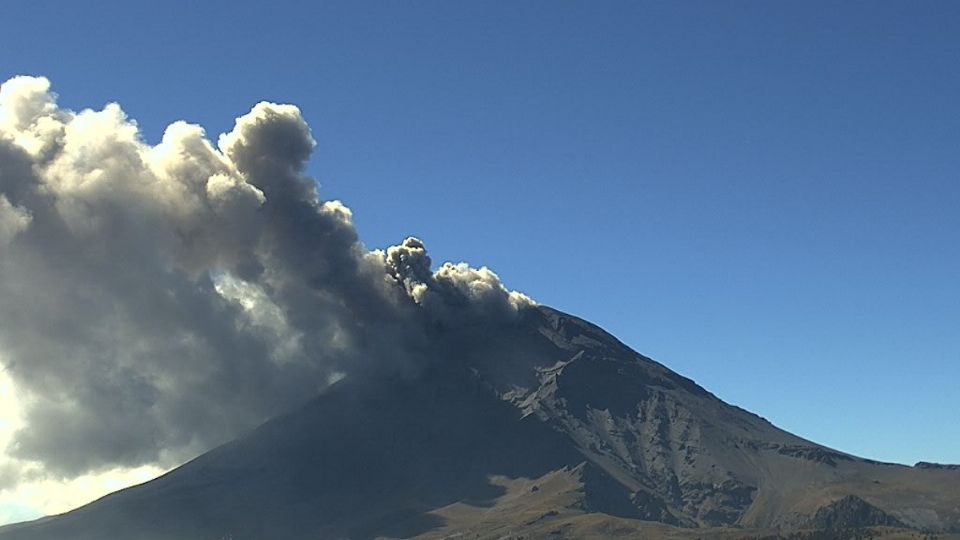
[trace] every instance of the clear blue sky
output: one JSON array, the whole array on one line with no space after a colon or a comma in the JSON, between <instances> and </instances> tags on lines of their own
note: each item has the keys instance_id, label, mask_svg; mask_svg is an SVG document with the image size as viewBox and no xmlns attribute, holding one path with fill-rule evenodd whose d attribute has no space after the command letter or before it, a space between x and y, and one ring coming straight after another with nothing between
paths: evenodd
<instances>
[{"instance_id":1,"label":"clear blue sky","mask_svg":"<svg viewBox=\"0 0 960 540\"><path fill-rule=\"evenodd\" d=\"M155 143L168 123L182 118L203 125L214 138L258 100L299 104L320 145L310 167L326 198L339 198L352 208L366 245L380 248L414 234L424 239L436 260L465 260L490 266L513 288L602 325L633 347L699 382L729 402L745 407L800 435L849 452L883 460L960 462L960 4L953 2L299 2L32 2L5 2L0 17L0 79L23 73L49 76L64 105L77 109L118 101Z\"/></svg>"}]
</instances>

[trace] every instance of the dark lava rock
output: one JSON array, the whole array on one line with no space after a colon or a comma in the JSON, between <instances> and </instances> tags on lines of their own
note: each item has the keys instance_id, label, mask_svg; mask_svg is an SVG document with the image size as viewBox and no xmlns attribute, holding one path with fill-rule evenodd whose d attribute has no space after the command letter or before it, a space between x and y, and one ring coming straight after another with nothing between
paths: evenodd
<instances>
[{"instance_id":1,"label":"dark lava rock","mask_svg":"<svg viewBox=\"0 0 960 540\"><path fill-rule=\"evenodd\" d=\"M859 497L850 495L820 508L807 525L813 528L833 529L878 526L907 527L902 522L878 508L870 504Z\"/></svg>"}]
</instances>

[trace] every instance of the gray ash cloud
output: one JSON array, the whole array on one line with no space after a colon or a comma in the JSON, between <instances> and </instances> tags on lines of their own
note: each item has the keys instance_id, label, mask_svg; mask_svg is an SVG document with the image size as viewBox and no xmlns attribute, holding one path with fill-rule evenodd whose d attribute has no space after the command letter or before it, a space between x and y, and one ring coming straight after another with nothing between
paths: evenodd
<instances>
[{"instance_id":1,"label":"gray ash cloud","mask_svg":"<svg viewBox=\"0 0 960 540\"><path fill-rule=\"evenodd\" d=\"M113 467L150 463L173 464L314 396L337 377L416 373L443 327L478 318L510 318L532 301L506 289L490 270L446 263L434 272L422 242L412 237L384 252L367 250L358 238L350 210L336 201L323 201L304 168L316 144L297 107L260 102L213 145L199 126L174 122L155 147L144 143L136 126L116 104L77 113L59 108L46 78L17 77L0 86L0 359L23 399L25 423L6 452L11 456L40 464L47 474L66 477Z\"/></svg>"}]
</instances>

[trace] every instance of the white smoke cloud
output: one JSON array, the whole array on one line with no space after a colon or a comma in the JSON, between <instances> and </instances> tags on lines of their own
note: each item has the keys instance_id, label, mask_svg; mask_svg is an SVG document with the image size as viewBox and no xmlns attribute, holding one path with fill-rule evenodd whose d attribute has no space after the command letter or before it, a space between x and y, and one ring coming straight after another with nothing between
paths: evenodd
<instances>
[{"instance_id":1,"label":"white smoke cloud","mask_svg":"<svg viewBox=\"0 0 960 540\"><path fill-rule=\"evenodd\" d=\"M465 263L454 264L445 262L436 272L431 271L431 260L422 241L414 237L408 237L402 244L388 248L385 253L376 254L387 268L387 272L402 284L411 298L419 305L426 307L433 316L443 318L449 323L472 317L509 317L520 309L534 305L532 300L521 293L508 290L493 271L485 267L476 270Z\"/></svg>"},{"instance_id":2,"label":"white smoke cloud","mask_svg":"<svg viewBox=\"0 0 960 540\"><path fill-rule=\"evenodd\" d=\"M46 78L18 77L0 86L0 356L21 400L23 423L12 434L6 457L37 466L44 474L66 479L118 467L169 466L313 396L334 379L369 372L410 372L429 359L430 343L438 338L436 322L481 317L509 318L533 302L521 294L508 291L491 270L447 263L434 273L422 242L411 238L385 252L369 252L359 243L350 210L338 202L321 201L314 182L302 173L316 143L296 106L259 103L213 146L201 127L178 121L167 128L159 145L149 146L118 104L77 113L59 108Z\"/></svg>"}]
</instances>

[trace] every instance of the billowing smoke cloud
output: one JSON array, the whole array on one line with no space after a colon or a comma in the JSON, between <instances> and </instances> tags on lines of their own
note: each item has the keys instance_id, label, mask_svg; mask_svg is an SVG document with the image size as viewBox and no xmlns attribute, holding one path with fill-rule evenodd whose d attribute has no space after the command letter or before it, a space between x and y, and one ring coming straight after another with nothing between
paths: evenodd
<instances>
[{"instance_id":1,"label":"billowing smoke cloud","mask_svg":"<svg viewBox=\"0 0 960 540\"><path fill-rule=\"evenodd\" d=\"M410 297L434 316L452 323L477 317L508 317L519 309L531 303L530 299L521 293L509 291L503 286L496 274L487 268L475 269L464 263L456 264L446 263L436 272L431 272L431 260L424 245L418 238L409 237L401 245L390 247L386 253L385 263L391 276L403 285Z\"/></svg>"},{"instance_id":2,"label":"billowing smoke cloud","mask_svg":"<svg viewBox=\"0 0 960 540\"><path fill-rule=\"evenodd\" d=\"M422 242L412 237L385 252L366 250L357 238L350 210L338 202L321 201L313 181L302 173L315 144L296 106L261 103L236 121L235 128L212 145L199 126L178 122L169 126L158 146L144 144L136 126L116 104L77 113L59 108L45 78L17 77L0 86L0 358L23 399L25 422L7 453L40 464L46 473L66 477L110 467L176 462L313 396L337 377L413 371L429 359L430 344L440 329L474 318L511 318L531 300L505 289L492 271L447 263L434 273Z\"/></svg>"}]
</instances>

